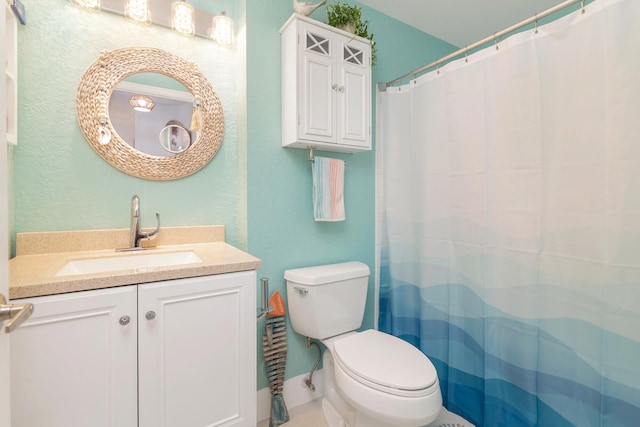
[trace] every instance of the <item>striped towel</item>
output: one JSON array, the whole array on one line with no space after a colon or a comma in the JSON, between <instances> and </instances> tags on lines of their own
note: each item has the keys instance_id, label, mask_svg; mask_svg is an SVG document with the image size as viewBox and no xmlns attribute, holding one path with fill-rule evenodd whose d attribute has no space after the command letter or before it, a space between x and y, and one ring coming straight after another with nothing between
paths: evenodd
<instances>
[{"instance_id":1,"label":"striped towel","mask_svg":"<svg viewBox=\"0 0 640 427\"><path fill-rule=\"evenodd\" d=\"M313 188L314 216L316 221L340 221L345 220L344 197L344 176L345 162L339 159L320 157L316 156L312 164Z\"/></svg>"}]
</instances>

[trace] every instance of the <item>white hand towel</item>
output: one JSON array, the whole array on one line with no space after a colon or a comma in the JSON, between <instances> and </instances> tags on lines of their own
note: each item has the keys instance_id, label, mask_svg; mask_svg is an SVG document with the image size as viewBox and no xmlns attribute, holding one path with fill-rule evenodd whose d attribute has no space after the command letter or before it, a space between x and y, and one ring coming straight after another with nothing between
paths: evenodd
<instances>
[{"instance_id":1,"label":"white hand towel","mask_svg":"<svg viewBox=\"0 0 640 427\"><path fill-rule=\"evenodd\" d=\"M313 190L314 216L316 221L340 221L345 220L344 197L344 178L345 162L339 159L320 157L316 156L312 164Z\"/></svg>"}]
</instances>

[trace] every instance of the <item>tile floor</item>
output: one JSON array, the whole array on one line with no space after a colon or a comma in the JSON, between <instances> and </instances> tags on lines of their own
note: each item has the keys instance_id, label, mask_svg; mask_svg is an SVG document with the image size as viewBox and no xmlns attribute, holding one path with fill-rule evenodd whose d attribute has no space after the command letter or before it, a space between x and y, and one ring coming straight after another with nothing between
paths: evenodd
<instances>
[{"instance_id":1,"label":"tile floor","mask_svg":"<svg viewBox=\"0 0 640 427\"><path fill-rule=\"evenodd\" d=\"M281 425L283 427L326 427L326 426L321 413L321 399L317 399L302 405L289 409L290 421ZM258 423L258 427L269 427L269 420L266 420Z\"/></svg>"},{"instance_id":2,"label":"tile floor","mask_svg":"<svg viewBox=\"0 0 640 427\"><path fill-rule=\"evenodd\" d=\"M283 427L327 427L325 422L321 413L321 399L317 399L310 402L293 408L289 410L290 421L281 425ZM474 427L474 425L455 414L451 413L443 407L440 416L431 424L425 427L457 426L462 427ZM258 423L257 427L269 427L269 421L268 419Z\"/></svg>"}]
</instances>

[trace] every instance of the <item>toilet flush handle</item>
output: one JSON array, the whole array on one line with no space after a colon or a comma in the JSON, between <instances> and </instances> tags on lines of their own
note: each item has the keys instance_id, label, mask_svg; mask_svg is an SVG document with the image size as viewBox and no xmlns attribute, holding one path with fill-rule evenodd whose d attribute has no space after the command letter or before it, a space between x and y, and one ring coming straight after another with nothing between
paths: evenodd
<instances>
[{"instance_id":1,"label":"toilet flush handle","mask_svg":"<svg viewBox=\"0 0 640 427\"><path fill-rule=\"evenodd\" d=\"M294 287L292 288L301 294L299 295L306 295L308 293L308 289L300 287Z\"/></svg>"}]
</instances>

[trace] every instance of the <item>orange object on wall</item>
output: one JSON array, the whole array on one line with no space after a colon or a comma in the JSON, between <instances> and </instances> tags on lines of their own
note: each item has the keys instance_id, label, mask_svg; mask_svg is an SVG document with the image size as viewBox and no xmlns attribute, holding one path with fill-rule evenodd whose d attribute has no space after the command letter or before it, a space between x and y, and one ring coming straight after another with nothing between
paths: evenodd
<instances>
[{"instance_id":1,"label":"orange object on wall","mask_svg":"<svg viewBox=\"0 0 640 427\"><path fill-rule=\"evenodd\" d=\"M281 295L278 291L275 291L269 299L268 303L269 307L274 308L269 312L267 313L267 317L272 317L283 316L286 314L286 310L283 297Z\"/></svg>"}]
</instances>

